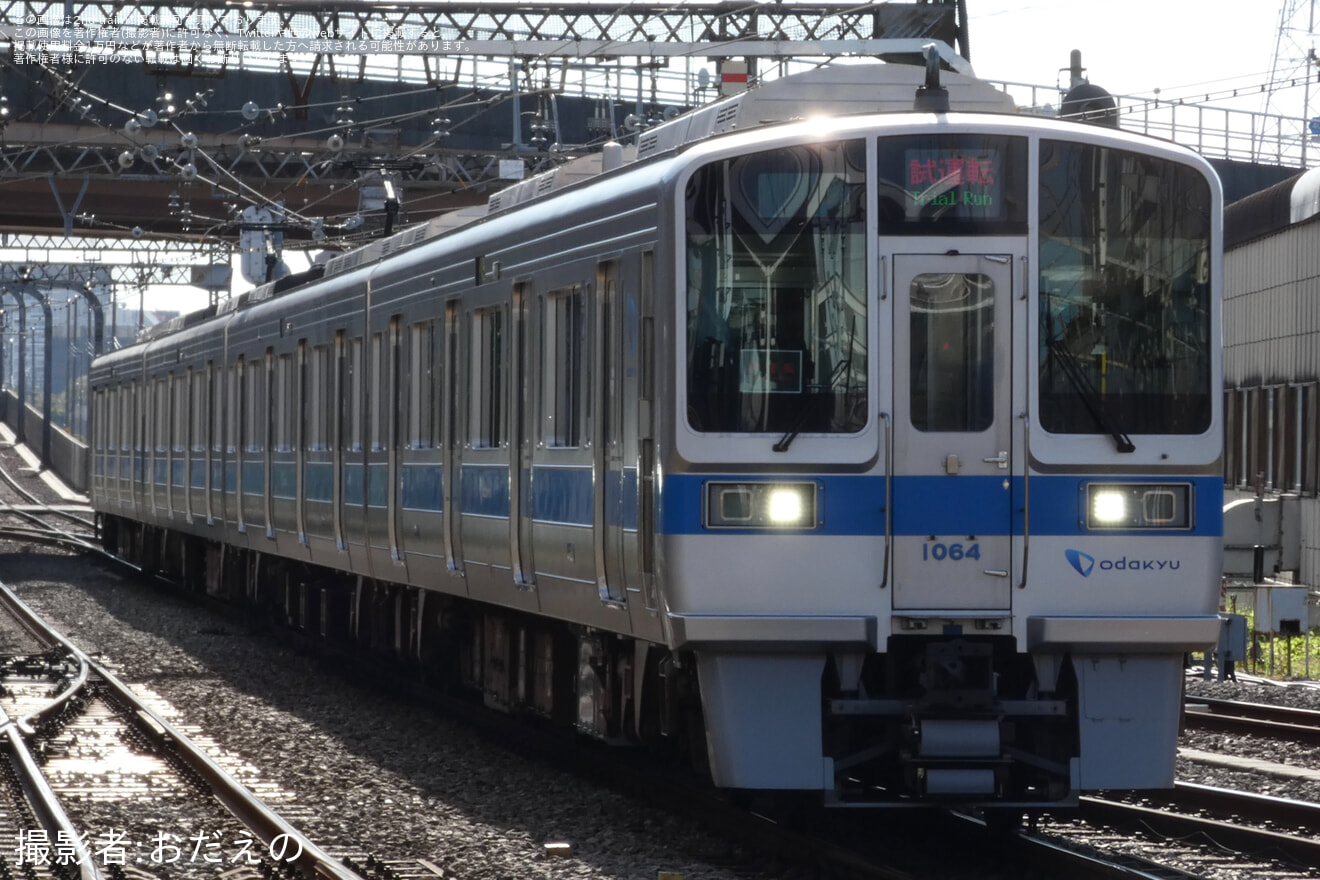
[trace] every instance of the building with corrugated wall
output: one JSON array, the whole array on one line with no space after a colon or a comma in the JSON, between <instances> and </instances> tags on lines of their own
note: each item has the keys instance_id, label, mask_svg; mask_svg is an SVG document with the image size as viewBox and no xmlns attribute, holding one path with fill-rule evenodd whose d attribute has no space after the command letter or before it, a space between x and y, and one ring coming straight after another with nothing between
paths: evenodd
<instances>
[{"instance_id":1,"label":"building with corrugated wall","mask_svg":"<svg viewBox=\"0 0 1320 880\"><path fill-rule=\"evenodd\" d=\"M1300 583L1320 584L1320 370L1320 169L1305 172L1230 205L1225 214L1225 485L1242 493L1293 493L1301 495Z\"/></svg>"}]
</instances>

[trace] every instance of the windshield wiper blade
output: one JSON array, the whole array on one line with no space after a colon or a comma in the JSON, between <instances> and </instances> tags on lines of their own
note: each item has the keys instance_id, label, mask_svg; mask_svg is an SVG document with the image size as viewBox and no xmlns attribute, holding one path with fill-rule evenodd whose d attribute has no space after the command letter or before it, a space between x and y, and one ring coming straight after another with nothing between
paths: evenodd
<instances>
[{"instance_id":1,"label":"windshield wiper blade","mask_svg":"<svg viewBox=\"0 0 1320 880\"><path fill-rule=\"evenodd\" d=\"M812 415L812 406L807 406L803 411L795 423L772 447L772 451L779 453L786 452L792 443L801 432ZM827 394L835 389L841 377L848 376L850 386L856 331L855 319L850 328L847 360L834 374L828 384L823 390ZM821 406L828 407L828 401L821 399ZM822 386L815 386L818 391Z\"/></svg>"},{"instance_id":2,"label":"windshield wiper blade","mask_svg":"<svg viewBox=\"0 0 1320 880\"><path fill-rule=\"evenodd\" d=\"M1130 453L1135 451L1135 447L1130 438L1121 428L1106 408L1102 399L1072 351L1059 339L1050 336L1047 340L1048 349L1059 365L1062 372L1072 386L1096 424L1112 437L1119 453Z\"/></svg>"}]
</instances>

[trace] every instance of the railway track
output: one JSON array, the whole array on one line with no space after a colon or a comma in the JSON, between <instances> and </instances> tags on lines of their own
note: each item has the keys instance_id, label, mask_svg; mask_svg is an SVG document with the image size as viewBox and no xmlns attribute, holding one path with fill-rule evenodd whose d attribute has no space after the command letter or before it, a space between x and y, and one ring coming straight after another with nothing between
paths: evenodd
<instances>
[{"instance_id":1,"label":"railway track","mask_svg":"<svg viewBox=\"0 0 1320 880\"><path fill-rule=\"evenodd\" d=\"M186 841L195 841L190 861L206 866L224 863L241 877L299 876L311 880L362 880L362 876L328 854L251 793L190 740L187 735L148 705L108 670L93 661L46 624L6 587L0 584L0 609L46 648L35 665L32 656L13 658L24 675L11 674L5 683L10 702L31 708L34 670L51 680L62 666L57 696L19 719L0 722L0 728L7 736L12 769L29 798L36 825L18 838L20 842L38 829L52 844L58 839L81 848L76 861L88 880L102 875L86 840L102 841L111 860L104 864L122 864L132 849L138 862L175 865L187 855ZM143 830L138 808L158 810L162 801L170 801L174 816L189 815L201 838L184 838L161 826L152 839L133 838ZM92 836L87 823L108 815L105 809L83 809L80 836L55 794L59 793L88 806L114 802L114 814L125 824L100 829ZM185 790L207 793L215 803L185 804L178 795ZM33 847L26 852L38 866L51 858L49 853ZM222 841L240 852L221 853Z\"/></svg>"},{"instance_id":2,"label":"railway track","mask_svg":"<svg viewBox=\"0 0 1320 880\"><path fill-rule=\"evenodd\" d=\"M1296 708L1205 697L1189 697L1185 701L1185 723L1191 728L1242 735L1253 735L1320 746L1320 712Z\"/></svg>"},{"instance_id":3,"label":"railway track","mask_svg":"<svg viewBox=\"0 0 1320 880\"><path fill-rule=\"evenodd\" d=\"M1320 826L1320 805L1189 783L1178 783L1172 791L1082 798L1078 815L1091 824L1127 829L1173 840L1197 839L1212 843L1224 852L1234 851L1250 858L1265 854L1284 863L1297 866L1320 865L1320 840L1313 835Z\"/></svg>"}]
</instances>

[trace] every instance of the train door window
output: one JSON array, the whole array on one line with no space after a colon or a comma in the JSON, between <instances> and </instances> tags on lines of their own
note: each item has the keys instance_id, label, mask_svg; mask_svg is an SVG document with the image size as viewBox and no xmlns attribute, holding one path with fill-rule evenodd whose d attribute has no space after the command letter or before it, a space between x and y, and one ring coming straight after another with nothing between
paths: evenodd
<instances>
[{"instance_id":1,"label":"train door window","mask_svg":"<svg viewBox=\"0 0 1320 880\"><path fill-rule=\"evenodd\" d=\"M304 449L306 443L309 370L306 340L299 340L297 347L297 353L293 377L294 399L293 434L290 439L290 450Z\"/></svg>"},{"instance_id":2,"label":"train door window","mask_svg":"<svg viewBox=\"0 0 1320 880\"><path fill-rule=\"evenodd\" d=\"M169 401L167 379L163 377L155 383L153 423L155 431L155 451L158 456L162 455L168 450L170 423L168 412L168 405Z\"/></svg>"},{"instance_id":3,"label":"train door window","mask_svg":"<svg viewBox=\"0 0 1320 880\"><path fill-rule=\"evenodd\" d=\"M298 413L296 405L296 391L297 373L295 369L292 354L282 354L277 358L275 388L277 399L272 412L276 419L275 424L276 433L274 446L277 451L284 452L292 451L295 438Z\"/></svg>"},{"instance_id":4,"label":"train door window","mask_svg":"<svg viewBox=\"0 0 1320 880\"><path fill-rule=\"evenodd\" d=\"M542 368L541 372L542 438L548 447L578 447L581 442L585 389L584 358L587 345L587 328L585 295L579 287L551 292L545 297L545 317L542 327Z\"/></svg>"},{"instance_id":5,"label":"train door window","mask_svg":"<svg viewBox=\"0 0 1320 880\"><path fill-rule=\"evenodd\" d=\"M109 415L105 413L106 394L103 390L99 389L93 393L92 400L93 411L97 414L97 419L93 424L93 431L92 436L93 448L96 453L101 453L104 447L103 440ZM94 458L93 466L99 469L99 460Z\"/></svg>"},{"instance_id":6,"label":"train door window","mask_svg":"<svg viewBox=\"0 0 1320 880\"><path fill-rule=\"evenodd\" d=\"M184 376L171 376L172 393L173 427L173 435L171 445L174 453L183 454L189 446L191 424L189 406L189 395L192 379L192 369L188 367Z\"/></svg>"},{"instance_id":7,"label":"train door window","mask_svg":"<svg viewBox=\"0 0 1320 880\"><path fill-rule=\"evenodd\" d=\"M223 366L217 369L209 362L208 367L211 388L210 399L212 413L210 423L210 441L213 452L218 454L223 451L224 400L223 383L224 370Z\"/></svg>"},{"instance_id":8,"label":"train door window","mask_svg":"<svg viewBox=\"0 0 1320 880\"><path fill-rule=\"evenodd\" d=\"M334 394L330 376L330 351L328 346L314 346L310 366L309 388L306 403L306 419L305 440L308 451L325 451L328 447L328 439L330 435L330 411L329 402Z\"/></svg>"},{"instance_id":9,"label":"train door window","mask_svg":"<svg viewBox=\"0 0 1320 880\"><path fill-rule=\"evenodd\" d=\"M141 432L140 411L141 402L139 398L140 393L137 381L132 381L124 388L122 450L129 465L128 471L123 476L128 479L141 479L137 470L141 465L140 452L143 441Z\"/></svg>"},{"instance_id":10,"label":"train door window","mask_svg":"<svg viewBox=\"0 0 1320 880\"><path fill-rule=\"evenodd\" d=\"M253 360L247 364L245 394L245 413L244 417L245 435L245 451L259 453L264 451L264 428L268 423L269 410L266 399L266 378L265 360Z\"/></svg>"},{"instance_id":11,"label":"train door window","mask_svg":"<svg viewBox=\"0 0 1320 880\"><path fill-rule=\"evenodd\" d=\"M104 389L98 389L95 393L93 399L93 410L98 415L94 423L94 432L93 436L95 452L101 453L104 449L104 439L113 417L111 413L107 411L106 407L108 396Z\"/></svg>"},{"instance_id":12,"label":"train door window","mask_svg":"<svg viewBox=\"0 0 1320 880\"><path fill-rule=\"evenodd\" d=\"M285 414L289 407L289 400L286 394L288 366L286 362L286 356L278 356L274 363L274 379L272 383L273 395L269 412L269 418L273 423L271 427L271 447L273 451L284 451L290 432L287 431Z\"/></svg>"},{"instance_id":13,"label":"train door window","mask_svg":"<svg viewBox=\"0 0 1320 880\"><path fill-rule=\"evenodd\" d=\"M461 342L459 304L453 300L446 304L445 315L445 362L444 370L448 391L445 398L443 419L444 443L452 451L460 442L459 416L462 411L460 401L461 396L458 385L461 380L461 363L459 351ZM438 393L445 394L446 383L439 383Z\"/></svg>"},{"instance_id":14,"label":"train door window","mask_svg":"<svg viewBox=\"0 0 1320 880\"><path fill-rule=\"evenodd\" d=\"M507 431L504 411L508 394L508 371L506 361L506 307L498 306L479 310L472 313L470 326L471 376L469 403L469 442L475 448L495 448L505 444Z\"/></svg>"},{"instance_id":15,"label":"train door window","mask_svg":"<svg viewBox=\"0 0 1320 880\"><path fill-rule=\"evenodd\" d=\"M385 400L382 422L384 440L390 450L397 450L401 442L400 431L403 420L401 409L403 402L401 382L402 330L401 318L396 315L391 318L386 348L383 353L387 373L383 374L382 388Z\"/></svg>"},{"instance_id":16,"label":"train door window","mask_svg":"<svg viewBox=\"0 0 1320 880\"><path fill-rule=\"evenodd\" d=\"M127 429L125 433L125 451L131 451L133 480L138 482L142 480L141 468L145 442L144 435L145 421L141 419L140 410L142 405L140 389L136 380L131 383L126 402L127 406L126 421Z\"/></svg>"},{"instance_id":17,"label":"train door window","mask_svg":"<svg viewBox=\"0 0 1320 880\"><path fill-rule=\"evenodd\" d=\"M207 445L206 426L206 416L209 410L208 389L207 380L210 368L208 364L207 371L191 371L190 418L190 428L189 449L196 454L203 453Z\"/></svg>"},{"instance_id":18,"label":"train door window","mask_svg":"<svg viewBox=\"0 0 1320 880\"><path fill-rule=\"evenodd\" d=\"M351 340L348 347L347 375L345 379L347 384L348 422L346 426L345 446L352 451L361 452L363 442L363 399L365 392L363 370L363 341L360 336Z\"/></svg>"},{"instance_id":19,"label":"train door window","mask_svg":"<svg viewBox=\"0 0 1320 880\"><path fill-rule=\"evenodd\" d=\"M384 406L388 398L389 373L387 348L382 334L378 333L372 336L371 344L372 372L367 402L369 407L368 429L371 451L382 451L385 447L387 421L385 419Z\"/></svg>"},{"instance_id":20,"label":"train door window","mask_svg":"<svg viewBox=\"0 0 1320 880\"><path fill-rule=\"evenodd\" d=\"M307 380L304 408L304 417L303 442L307 452L322 449L323 436L321 432L321 414L324 409L324 386L325 378L321 356L324 349L320 346L313 346L307 366Z\"/></svg>"},{"instance_id":21,"label":"train door window","mask_svg":"<svg viewBox=\"0 0 1320 880\"><path fill-rule=\"evenodd\" d=\"M223 421L225 428L225 445L227 453L232 456L238 449L239 426L242 416L239 409L240 391L240 380L243 370L244 360L240 357L235 365L228 370L227 411L230 416Z\"/></svg>"},{"instance_id":22,"label":"train door window","mask_svg":"<svg viewBox=\"0 0 1320 880\"><path fill-rule=\"evenodd\" d=\"M911 283L910 302L911 359L910 370L911 419L917 430L929 432L981 432L993 423L995 334L994 299L996 292L990 277L979 273L926 273L917 275Z\"/></svg>"},{"instance_id":23,"label":"train door window","mask_svg":"<svg viewBox=\"0 0 1320 880\"><path fill-rule=\"evenodd\" d=\"M276 385L277 375L277 360L273 350L268 348L263 362L260 391L261 395L260 408L254 412L254 424L258 425L258 438L263 450L273 449L274 437L283 415L274 410L278 392Z\"/></svg>"},{"instance_id":24,"label":"train door window","mask_svg":"<svg viewBox=\"0 0 1320 880\"><path fill-rule=\"evenodd\" d=\"M346 450L349 439L348 420L351 415L350 375L348 358L349 346L346 334L339 330L336 335L332 367L333 372L330 385L327 389L330 395L327 406L331 414L331 430L328 435L330 448L342 454Z\"/></svg>"},{"instance_id":25,"label":"train door window","mask_svg":"<svg viewBox=\"0 0 1320 880\"><path fill-rule=\"evenodd\" d=\"M406 441L409 448L418 449L430 448L435 445L434 346L434 322L428 321L412 325L409 336L407 410L407 434Z\"/></svg>"},{"instance_id":26,"label":"train door window","mask_svg":"<svg viewBox=\"0 0 1320 880\"><path fill-rule=\"evenodd\" d=\"M133 384L119 387L119 408L120 412L119 423L118 444L121 455L126 456L132 451L133 441L133 400L135 392ZM127 478L129 473L121 473L121 477Z\"/></svg>"},{"instance_id":27,"label":"train door window","mask_svg":"<svg viewBox=\"0 0 1320 880\"><path fill-rule=\"evenodd\" d=\"M426 394L429 401L430 420L429 429L432 446L439 448L443 443L443 396L445 368L442 353L445 329L444 320L434 320L429 325L430 352L427 376L428 384Z\"/></svg>"}]
</instances>

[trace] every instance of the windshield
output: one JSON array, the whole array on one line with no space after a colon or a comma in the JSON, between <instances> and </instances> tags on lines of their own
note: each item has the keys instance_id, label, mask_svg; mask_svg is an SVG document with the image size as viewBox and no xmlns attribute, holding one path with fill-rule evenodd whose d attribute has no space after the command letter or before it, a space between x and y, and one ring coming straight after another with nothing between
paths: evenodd
<instances>
[{"instance_id":1,"label":"windshield","mask_svg":"<svg viewBox=\"0 0 1320 880\"><path fill-rule=\"evenodd\" d=\"M686 191L687 385L689 423L697 431L835 433L860 431L867 422L867 342L864 142L854 141L778 149L716 162L696 171Z\"/></svg>"},{"instance_id":2,"label":"windshield","mask_svg":"<svg viewBox=\"0 0 1320 880\"><path fill-rule=\"evenodd\" d=\"M1210 188L1205 178L1192 168L1158 158L1099 146L1044 140L1040 152L1040 288L1039 396L1041 426L1056 433L1200 434L1209 428L1211 412ZM1078 370L1095 393L1079 391Z\"/></svg>"}]
</instances>

